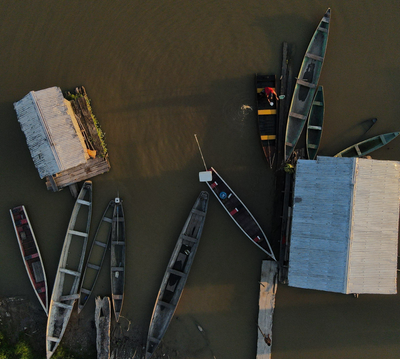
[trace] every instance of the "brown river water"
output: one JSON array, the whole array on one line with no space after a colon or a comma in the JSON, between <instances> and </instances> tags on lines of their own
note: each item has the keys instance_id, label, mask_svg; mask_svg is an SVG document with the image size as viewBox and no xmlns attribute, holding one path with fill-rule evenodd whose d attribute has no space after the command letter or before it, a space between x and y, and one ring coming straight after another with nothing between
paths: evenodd
<instances>
[{"instance_id":1,"label":"brown river water","mask_svg":"<svg viewBox=\"0 0 400 359\"><path fill-rule=\"evenodd\" d=\"M83 84L92 100L93 110L105 133L112 167L110 172L93 179L94 201L92 234L108 201L118 194L124 201L127 237L126 295L122 315L145 337L160 283L173 248L193 203L201 190L207 190L206 185L198 182L198 172L204 168L193 135L198 136L207 165L215 168L247 205L272 241L278 238L277 223L273 223L274 174L268 167L259 144L255 111L254 73L280 74L282 41L294 46L293 71L297 75L307 45L318 23L328 7L332 9L330 36L320 84L324 85L326 106L324 130L320 154L329 156L354 143L362 134L360 122L375 117L379 120L370 131L370 136L400 130L398 89L400 81L400 3L396 0L331 0L258 0L236 1L217 0L109 1L0 1L0 124L1 167L0 178L0 296L24 295L37 302L25 272L8 212L9 208L22 204L26 205L42 254L50 288L53 284L65 233L74 201L68 190L55 193L47 191L34 166L12 105L30 91L58 85L64 91ZM216 199L212 196L201 242L174 320L164 338L165 344L179 352L179 358L247 359L255 357L256 349L260 262L267 257L249 241L228 217ZM279 284L274 318L272 358L276 359L307 358L400 358L400 296L365 295L357 299L346 295L298 289ZM376 159L400 160L400 139L373 154ZM109 271L103 269L95 290L96 295L110 295ZM93 319L94 300L81 313L89 320ZM199 335L194 323L204 328L207 337Z\"/></svg>"}]
</instances>

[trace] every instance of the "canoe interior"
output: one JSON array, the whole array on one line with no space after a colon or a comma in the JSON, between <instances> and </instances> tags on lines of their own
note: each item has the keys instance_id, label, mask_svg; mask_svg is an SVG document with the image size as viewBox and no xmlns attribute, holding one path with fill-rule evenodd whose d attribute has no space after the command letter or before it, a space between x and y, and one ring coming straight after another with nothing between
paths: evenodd
<instances>
[{"instance_id":1,"label":"canoe interior","mask_svg":"<svg viewBox=\"0 0 400 359\"><path fill-rule=\"evenodd\" d=\"M50 310L47 325L47 359L52 356L63 336L67 325L75 302L79 296L78 291L85 255L91 220L92 204L92 185L91 181L86 181L83 186L79 194L74 206L64 242L52 294L50 305Z\"/></svg>"},{"instance_id":2,"label":"canoe interior","mask_svg":"<svg viewBox=\"0 0 400 359\"><path fill-rule=\"evenodd\" d=\"M210 171L212 171L212 180L206 183L233 220L252 242L255 244L273 259L275 260L275 257L266 236L258 223L248 209L233 191L212 167L211 167Z\"/></svg>"},{"instance_id":3,"label":"canoe interior","mask_svg":"<svg viewBox=\"0 0 400 359\"><path fill-rule=\"evenodd\" d=\"M275 91L276 85L276 75L256 75L256 85L257 107L257 113L259 133L262 148L267 161L271 168L273 167L275 160L277 143L276 145L277 125L278 118L277 109L277 104L274 100L272 107L264 94L263 90L267 87L273 88Z\"/></svg>"},{"instance_id":4,"label":"canoe interior","mask_svg":"<svg viewBox=\"0 0 400 359\"><path fill-rule=\"evenodd\" d=\"M111 303L109 297L104 297L102 300L99 296L95 300L95 317L96 335L96 339L97 359L109 359L110 355L110 339L111 317Z\"/></svg>"},{"instance_id":5,"label":"canoe interior","mask_svg":"<svg viewBox=\"0 0 400 359\"><path fill-rule=\"evenodd\" d=\"M111 232L113 213L115 203L113 199L107 206L103 214L94 236L82 279L80 289L80 296L78 302L78 311L80 312L86 304L95 285L101 269L108 248Z\"/></svg>"},{"instance_id":6,"label":"canoe interior","mask_svg":"<svg viewBox=\"0 0 400 359\"><path fill-rule=\"evenodd\" d=\"M312 106L309 114L308 119L306 138L306 147L308 158L312 160L316 158L320 144L322 133L324 114L324 98L323 87L319 86L314 98Z\"/></svg>"},{"instance_id":7,"label":"canoe interior","mask_svg":"<svg viewBox=\"0 0 400 359\"><path fill-rule=\"evenodd\" d=\"M294 149L300 137L313 101L322 68L327 46L329 30L330 16L330 9L328 9L314 33L305 54L296 83L289 111L285 142L285 158L288 160Z\"/></svg>"},{"instance_id":8,"label":"canoe interior","mask_svg":"<svg viewBox=\"0 0 400 359\"><path fill-rule=\"evenodd\" d=\"M10 214L12 219L21 254L24 261L25 267L34 291L47 315L48 313L48 295L47 282L44 268L39 249L25 207L21 205L10 210Z\"/></svg>"},{"instance_id":9,"label":"canoe interior","mask_svg":"<svg viewBox=\"0 0 400 359\"><path fill-rule=\"evenodd\" d=\"M149 329L146 353L146 359L150 358L159 344L165 333L171 321L181 296L191 267L198 247L204 225L208 205L209 197L208 192L202 191L196 201L185 223L172 254L162 281L154 309Z\"/></svg>"},{"instance_id":10,"label":"canoe interior","mask_svg":"<svg viewBox=\"0 0 400 359\"><path fill-rule=\"evenodd\" d=\"M360 142L342 151L335 155L335 157L359 157L364 156L382 147L394 139L399 135L399 131L376 136L366 140Z\"/></svg>"},{"instance_id":11,"label":"canoe interior","mask_svg":"<svg viewBox=\"0 0 400 359\"><path fill-rule=\"evenodd\" d=\"M111 283L112 299L115 316L117 321L119 320L119 316L122 309L124 292L125 274L125 228L124 213L121 199L120 202L115 204L113 213L113 217L111 237Z\"/></svg>"}]
</instances>

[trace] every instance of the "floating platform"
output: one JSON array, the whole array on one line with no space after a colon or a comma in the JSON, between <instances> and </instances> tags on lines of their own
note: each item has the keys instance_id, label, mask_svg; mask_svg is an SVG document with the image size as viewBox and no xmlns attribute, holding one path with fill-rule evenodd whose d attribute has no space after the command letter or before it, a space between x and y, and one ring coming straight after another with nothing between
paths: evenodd
<instances>
[{"instance_id":1,"label":"floating platform","mask_svg":"<svg viewBox=\"0 0 400 359\"><path fill-rule=\"evenodd\" d=\"M256 359L267 359L271 358L272 338L272 333L273 315L275 307L275 298L277 289L278 269L278 265L277 261L265 260L262 262L260 286L259 306L258 327L257 352Z\"/></svg>"},{"instance_id":2,"label":"floating platform","mask_svg":"<svg viewBox=\"0 0 400 359\"><path fill-rule=\"evenodd\" d=\"M81 133L90 156L85 163L79 165L51 176L46 176L46 183L47 189L55 192L79 182L86 180L109 171L111 167L108 157L107 149L104 140L104 135L92 111L90 104L90 100L87 95L84 86L76 88L74 93L68 92L65 96L70 102Z\"/></svg>"}]
</instances>

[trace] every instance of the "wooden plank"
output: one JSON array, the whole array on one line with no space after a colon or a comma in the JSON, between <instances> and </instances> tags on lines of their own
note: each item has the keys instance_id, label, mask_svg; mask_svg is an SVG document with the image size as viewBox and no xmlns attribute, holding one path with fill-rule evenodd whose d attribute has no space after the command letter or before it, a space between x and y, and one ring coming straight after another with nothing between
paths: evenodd
<instances>
[{"instance_id":1,"label":"wooden plank","mask_svg":"<svg viewBox=\"0 0 400 359\"><path fill-rule=\"evenodd\" d=\"M66 309L72 309L73 307L73 305L63 304L65 303L55 302L54 300L53 304L56 306Z\"/></svg>"},{"instance_id":2,"label":"wooden plank","mask_svg":"<svg viewBox=\"0 0 400 359\"><path fill-rule=\"evenodd\" d=\"M81 273L76 271L74 271L64 268L60 268L59 271L63 273L78 277L82 274Z\"/></svg>"},{"instance_id":3,"label":"wooden plank","mask_svg":"<svg viewBox=\"0 0 400 359\"><path fill-rule=\"evenodd\" d=\"M305 56L312 59L322 62L324 61L324 58L320 56L310 53L306 53Z\"/></svg>"},{"instance_id":4,"label":"wooden plank","mask_svg":"<svg viewBox=\"0 0 400 359\"><path fill-rule=\"evenodd\" d=\"M304 115L292 112L291 113L290 111L289 116L303 120L306 120L307 118L307 116L304 116Z\"/></svg>"},{"instance_id":5,"label":"wooden plank","mask_svg":"<svg viewBox=\"0 0 400 359\"><path fill-rule=\"evenodd\" d=\"M73 300L79 299L80 295L78 294L73 294L69 295L61 296L59 299L60 301Z\"/></svg>"},{"instance_id":6,"label":"wooden plank","mask_svg":"<svg viewBox=\"0 0 400 359\"><path fill-rule=\"evenodd\" d=\"M307 87L311 88L315 88L316 86L316 84L312 83L310 83L306 81L299 79L296 80L297 84Z\"/></svg>"},{"instance_id":7,"label":"wooden plank","mask_svg":"<svg viewBox=\"0 0 400 359\"><path fill-rule=\"evenodd\" d=\"M197 239L189 236L183 235L181 235L181 238L188 241L193 242L197 242Z\"/></svg>"},{"instance_id":8,"label":"wooden plank","mask_svg":"<svg viewBox=\"0 0 400 359\"><path fill-rule=\"evenodd\" d=\"M259 304L258 327L257 352L256 359L271 359L272 337L272 330L273 316L275 305L275 299L277 288L278 264L276 261L264 260L262 263L261 273L260 290Z\"/></svg>"},{"instance_id":9,"label":"wooden plank","mask_svg":"<svg viewBox=\"0 0 400 359\"><path fill-rule=\"evenodd\" d=\"M87 233L73 230L69 230L68 232L70 235L74 235L86 238L87 236L88 238L88 233Z\"/></svg>"},{"instance_id":10,"label":"wooden plank","mask_svg":"<svg viewBox=\"0 0 400 359\"><path fill-rule=\"evenodd\" d=\"M187 274L180 271L175 270L171 268L168 268L167 271L172 274L174 274L178 276L182 276L181 277L186 275Z\"/></svg>"}]
</instances>

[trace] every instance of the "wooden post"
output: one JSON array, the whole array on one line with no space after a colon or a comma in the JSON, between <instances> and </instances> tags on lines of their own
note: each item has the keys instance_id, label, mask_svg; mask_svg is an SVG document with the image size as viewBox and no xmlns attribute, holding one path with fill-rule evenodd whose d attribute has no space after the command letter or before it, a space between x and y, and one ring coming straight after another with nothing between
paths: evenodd
<instances>
[{"instance_id":1,"label":"wooden post","mask_svg":"<svg viewBox=\"0 0 400 359\"><path fill-rule=\"evenodd\" d=\"M269 260L264 260L262 263L261 274L260 289L259 306L258 325L257 354L256 359L271 359L272 337L272 330L273 316L275 305L275 299L277 288L278 262Z\"/></svg>"}]
</instances>

